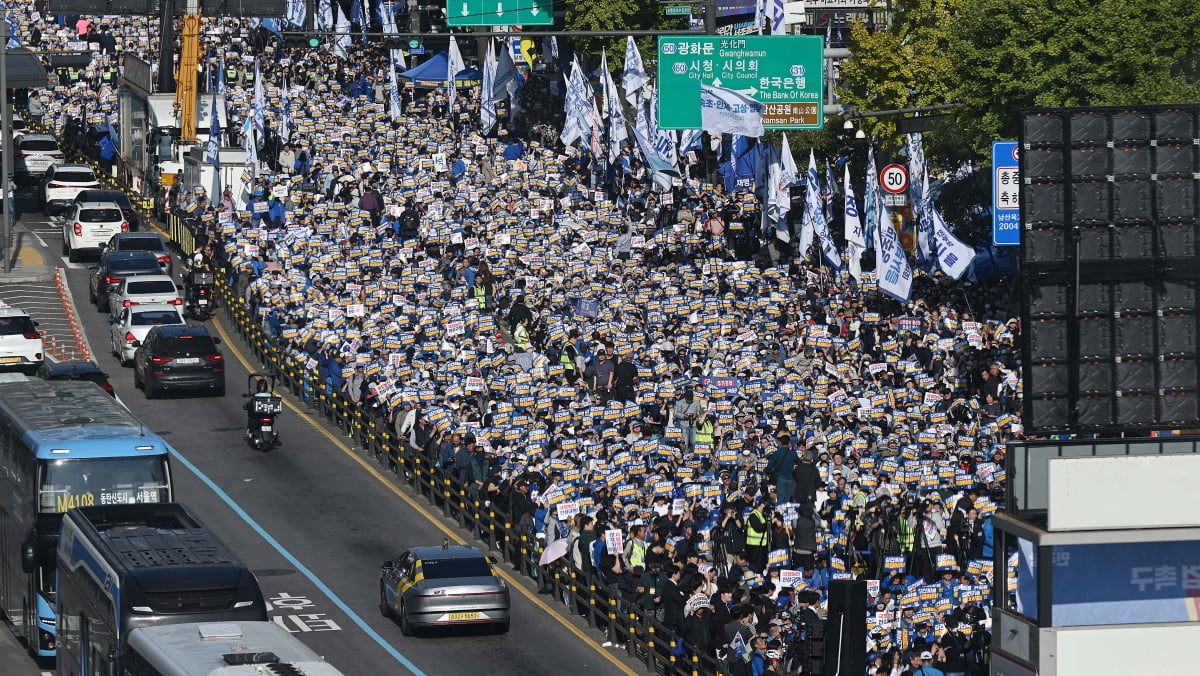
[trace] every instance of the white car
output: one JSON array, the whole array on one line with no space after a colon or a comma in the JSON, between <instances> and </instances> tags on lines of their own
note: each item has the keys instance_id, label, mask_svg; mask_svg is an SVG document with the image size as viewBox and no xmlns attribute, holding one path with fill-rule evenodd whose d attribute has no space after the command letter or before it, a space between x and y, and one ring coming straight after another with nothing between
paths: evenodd
<instances>
[{"instance_id":1,"label":"white car","mask_svg":"<svg viewBox=\"0 0 1200 676\"><path fill-rule=\"evenodd\" d=\"M63 224L63 236L62 253L71 262L77 262L81 252L100 252L114 234L128 231L128 224L119 206L112 202L85 202L72 205Z\"/></svg>"},{"instance_id":2,"label":"white car","mask_svg":"<svg viewBox=\"0 0 1200 676\"><path fill-rule=\"evenodd\" d=\"M31 373L43 363L43 337L36 327L38 326L24 310L0 304L0 367L17 366Z\"/></svg>"},{"instance_id":3,"label":"white car","mask_svg":"<svg viewBox=\"0 0 1200 676\"><path fill-rule=\"evenodd\" d=\"M110 342L111 353L124 365L132 361L137 348L132 344L136 341L144 341L148 333L154 326L169 325L184 325L185 321L181 315L178 306L167 304L146 304L121 308L119 315L115 318L110 318L111 329Z\"/></svg>"},{"instance_id":4,"label":"white car","mask_svg":"<svg viewBox=\"0 0 1200 676\"><path fill-rule=\"evenodd\" d=\"M86 189L99 189L100 184L92 168L81 164L56 164L49 167L39 186L39 203L45 216L61 213L71 206L79 192Z\"/></svg>"},{"instance_id":5,"label":"white car","mask_svg":"<svg viewBox=\"0 0 1200 676\"><path fill-rule=\"evenodd\" d=\"M124 278L109 296L110 316L116 318L123 309L148 304L165 304L173 306L181 306L183 302L178 292L178 288L171 277L166 275L139 275Z\"/></svg>"},{"instance_id":6,"label":"white car","mask_svg":"<svg viewBox=\"0 0 1200 676\"><path fill-rule=\"evenodd\" d=\"M15 147L13 153L13 172L17 175L43 175L51 165L65 161L65 155L53 136L42 134L25 134L16 139L14 143Z\"/></svg>"}]
</instances>

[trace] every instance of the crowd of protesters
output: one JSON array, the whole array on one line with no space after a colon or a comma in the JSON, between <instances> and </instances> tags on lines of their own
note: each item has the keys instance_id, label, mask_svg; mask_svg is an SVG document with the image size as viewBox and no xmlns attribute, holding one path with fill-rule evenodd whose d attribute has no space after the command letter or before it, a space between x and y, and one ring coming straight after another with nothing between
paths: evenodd
<instances>
[{"instance_id":1,"label":"crowd of protesters","mask_svg":"<svg viewBox=\"0 0 1200 676\"><path fill-rule=\"evenodd\" d=\"M255 41L237 21L207 32L205 68L224 79L229 118L226 141L240 145L241 122L252 113L255 77L267 88L266 132L246 182L209 196L209 186L183 186L175 205L203 231L201 259L224 271L272 339L405 442L405 448L458 477L542 542L542 592L556 594L548 580L567 563L603 581L603 590L678 634L677 655L703 653L725 660L733 673L790 673L807 667L812 645L824 633L828 585L839 579L866 579L870 674L981 673L994 564L990 519L1004 476L1005 442L1021 435L1015 302L1004 279L972 285L921 272L906 303L883 297L868 275L859 281L778 239L759 237L760 204L753 194L710 182L703 153L686 159L689 177L660 192L633 150L624 149L610 171L556 140L563 113L549 54L529 73L497 133L479 134L479 86L458 86L452 103L445 89L403 89L401 117L390 115L388 58L375 45L353 45L353 59L341 59L328 49L284 50L276 43ZM92 32L107 35L93 64L36 96L42 116L62 135L104 131L105 116L116 112L115 85L104 80L124 51L149 57L151 21L40 17L19 29L26 40L65 41ZM282 121L285 78L289 119Z\"/></svg>"}]
</instances>

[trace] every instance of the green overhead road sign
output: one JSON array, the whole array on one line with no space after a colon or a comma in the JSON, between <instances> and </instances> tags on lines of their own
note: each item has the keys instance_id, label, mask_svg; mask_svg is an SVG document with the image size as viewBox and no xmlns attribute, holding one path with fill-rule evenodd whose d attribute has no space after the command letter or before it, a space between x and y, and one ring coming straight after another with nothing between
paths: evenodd
<instances>
[{"instance_id":1,"label":"green overhead road sign","mask_svg":"<svg viewBox=\"0 0 1200 676\"><path fill-rule=\"evenodd\" d=\"M665 14L668 16L686 16L691 14L692 9L692 5L672 5L666 7Z\"/></svg>"},{"instance_id":2,"label":"green overhead road sign","mask_svg":"<svg viewBox=\"0 0 1200 676\"><path fill-rule=\"evenodd\" d=\"M554 20L553 13L553 0L447 0L446 12L447 16L446 24L450 26L519 26L552 25Z\"/></svg>"},{"instance_id":3,"label":"green overhead road sign","mask_svg":"<svg viewBox=\"0 0 1200 676\"><path fill-rule=\"evenodd\" d=\"M763 127L779 129L821 129L824 123L824 39L819 36L659 36L658 44L659 126L664 129L701 129L700 88L701 83L741 92L764 104Z\"/></svg>"}]
</instances>

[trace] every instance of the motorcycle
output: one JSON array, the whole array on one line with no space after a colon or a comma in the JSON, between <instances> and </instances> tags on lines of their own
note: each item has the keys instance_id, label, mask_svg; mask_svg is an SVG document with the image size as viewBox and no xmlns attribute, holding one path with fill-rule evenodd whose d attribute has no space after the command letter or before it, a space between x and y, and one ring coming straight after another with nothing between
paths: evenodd
<instances>
[{"instance_id":1,"label":"motorcycle","mask_svg":"<svg viewBox=\"0 0 1200 676\"><path fill-rule=\"evenodd\" d=\"M213 292L215 277L213 273L208 271L193 271L191 276L186 295L185 316L204 322L210 318L214 309Z\"/></svg>"},{"instance_id":2,"label":"motorcycle","mask_svg":"<svg viewBox=\"0 0 1200 676\"><path fill-rule=\"evenodd\" d=\"M248 392L242 396L250 400L243 406L247 413L247 440L255 450L267 452L279 443L279 435L276 426L276 418L282 411L282 398L274 394L275 374L259 373L250 373L248 379ZM259 391L258 386L261 381L267 383L266 391Z\"/></svg>"}]
</instances>

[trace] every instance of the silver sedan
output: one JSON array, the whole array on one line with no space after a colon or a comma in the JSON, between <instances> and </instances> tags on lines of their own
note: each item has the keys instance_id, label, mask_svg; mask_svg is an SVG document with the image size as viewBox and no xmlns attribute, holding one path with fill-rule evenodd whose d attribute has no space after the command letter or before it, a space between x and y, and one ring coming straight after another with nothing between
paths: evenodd
<instances>
[{"instance_id":1,"label":"silver sedan","mask_svg":"<svg viewBox=\"0 0 1200 676\"><path fill-rule=\"evenodd\" d=\"M480 624L495 624L501 632L507 632L510 625L510 592L496 570L492 558L472 547L444 545L440 547L421 547L410 549L395 559L386 561L382 565L380 585L381 610L386 617L398 619L403 635L411 635L418 629L437 626Z\"/></svg>"}]
</instances>

